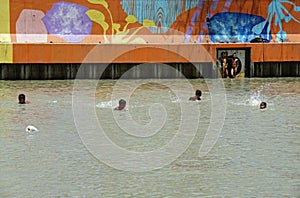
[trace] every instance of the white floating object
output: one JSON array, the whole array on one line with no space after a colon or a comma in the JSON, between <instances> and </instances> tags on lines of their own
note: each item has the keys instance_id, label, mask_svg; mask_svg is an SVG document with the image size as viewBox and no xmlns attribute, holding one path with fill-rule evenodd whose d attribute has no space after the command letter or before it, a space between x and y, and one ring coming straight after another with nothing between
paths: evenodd
<instances>
[{"instance_id":1,"label":"white floating object","mask_svg":"<svg viewBox=\"0 0 300 198\"><path fill-rule=\"evenodd\" d=\"M31 125L30 125L26 127L26 132L31 134L38 131L39 130L35 127Z\"/></svg>"}]
</instances>

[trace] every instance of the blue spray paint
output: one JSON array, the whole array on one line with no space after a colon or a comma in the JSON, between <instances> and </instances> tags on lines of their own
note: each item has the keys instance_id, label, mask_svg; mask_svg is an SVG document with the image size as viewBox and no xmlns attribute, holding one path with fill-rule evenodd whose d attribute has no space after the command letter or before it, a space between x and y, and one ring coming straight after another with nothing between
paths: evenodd
<instances>
[{"instance_id":1,"label":"blue spray paint","mask_svg":"<svg viewBox=\"0 0 300 198\"><path fill-rule=\"evenodd\" d=\"M225 13L219 13L213 16L210 21L209 26L208 24L210 35L210 40L214 42L228 42L232 43L241 42L249 42L254 39L261 36L269 41L271 40L271 36L267 33L267 26L258 34L252 31L252 27L264 21L265 20L263 17L259 16L241 13L223 12Z\"/></svg>"}]
</instances>

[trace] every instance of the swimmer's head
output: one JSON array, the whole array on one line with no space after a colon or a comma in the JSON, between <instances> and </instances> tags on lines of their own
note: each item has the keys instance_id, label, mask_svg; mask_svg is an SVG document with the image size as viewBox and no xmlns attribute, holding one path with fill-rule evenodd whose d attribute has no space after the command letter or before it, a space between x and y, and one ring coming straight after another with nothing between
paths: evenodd
<instances>
[{"instance_id":1,"label":"swimmer's head","mask_svg":"<svg viewBox=\"0 0 300 198\"><path fill-rule=\"evenodd\" d=\"M119 102L119 109L121 109L125 108L126 105L126 101L124 99L120 99Z\"/></svg>"},{"instance_id":2,"label":"swimmer's head","mask_svg":"<svg viewBox=\"0 0 300 198\"><path fill-rule=\"evenodd\" d=\"M193 97L194 99L192 100L201 100L201 96L202 94L201 90L196 90L195 93L195 97Z\"/></svg>"},{"instance_id":3,"label":"swimmer's head","mask_svg":"<svg viewBox=\"0 0 300 198\"><path fill-rule=\"evenodd\" d=\"M26 103L25 100L25 95L23 94L19 94L18 99L19 100L19 104L25 104Z\"/></svg>"},{"instance_id":4,"label":"swimmer's head","mask_svg":"<svg viewBox=\"0 0 300 198\"><path fill-rule=\"evenodd\" d=\"M196 90L195 95L200 97L202 94L201 90Z\"/></svg>"},{"instance_id":5,"label":"swimmer's head","mask_svg":"<svg viewBox=\"0 0 300 198\"><path fill-rule=\"evenodd\" d=\"M261 102L260 105L260 109L265 109L267 107L267 103L265 102Z\"/></svg>"}]
</instances>

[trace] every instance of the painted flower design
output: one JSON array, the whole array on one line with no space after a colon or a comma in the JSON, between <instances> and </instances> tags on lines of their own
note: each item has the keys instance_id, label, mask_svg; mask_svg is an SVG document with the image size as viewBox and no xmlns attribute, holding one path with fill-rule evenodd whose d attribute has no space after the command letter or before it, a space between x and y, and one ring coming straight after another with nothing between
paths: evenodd
<instances>
[{"instance_id":1,"label":"painted flower design","mask_svg":"<svg viewBox=\"0 0 300 198\"><path fill-rule=\"evenodd\" d=\"M92 22L88 16L86 15L86 11L89 10L88 8L74 3L64 2L58 2L53 5L51 10L47 11L46 15L42 19L47 29L48 33L55 35L63 39L68 42L79 42L89 35L91 34L92 28Z\"/></svg>"}]
</instances>

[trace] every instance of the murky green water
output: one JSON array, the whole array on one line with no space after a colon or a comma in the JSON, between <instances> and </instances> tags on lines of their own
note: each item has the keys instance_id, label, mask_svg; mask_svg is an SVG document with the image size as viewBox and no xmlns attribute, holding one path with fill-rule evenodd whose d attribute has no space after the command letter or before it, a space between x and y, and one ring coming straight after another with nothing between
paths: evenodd
<instances>
[{"instance_id":1,"label":"murky green water","mask_svg":"<svg viewBox=\"0 0 300 198\"><path fill-rule=\"evenodd\" d=\"M203 93L201 102L189 102L176 97L176 93L166 85L176 87L189 97L193 95L193 91L184 89L182 80L154 80L122 81L120 89L116 89L116 81L99 81L95 93L85 95L86 98L95 98L95 102L74 106L73 108L93 108L103 130L115 144L130 151L143 152L159 148L168 143L178 131L183 119L193 120L189 115L183 118L181 107L193 105L194 109L199 109L199 127L193 140L183 154L165 166L152 171L138 173L129 171L118 170L102 162L83 143L75 125L72 107L73 81L0 81L0 181L0 197L300 197L300 79L296 78L271 79L224 79L225 90L226 114L223 128L212 150L204 157L199 157L198 153L211 121L212 100L209 87L204 80L191 80L190 82L194 89L200 88ZM147 137L136 137L127 133L115 122L130 116L141 128L151 122L149 110L153 104L159 104L166 114L165 120L155 135ZM115 90L117 96L128 95L128 111L112 112L111 108L117 105L117 100L111 98ZM24 92L31 104L17 105L17 95ZM40 130L32 135L25 133L25 127L32 124ZM259 110L259 103L262 99L269 104L266 110ZM93 90L87 81L86 85L79 88L85 90ZM159 164L158 158L153 158L153 162ZM128 89L133 89L133 93L128 93ZM214 83L212 79L208 83Z\"/></svg>"}]
</instances>

